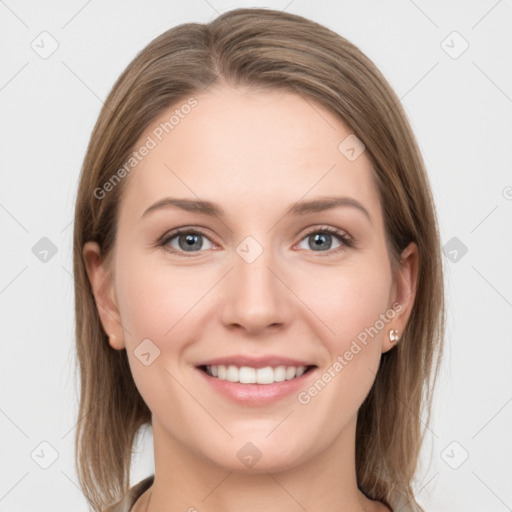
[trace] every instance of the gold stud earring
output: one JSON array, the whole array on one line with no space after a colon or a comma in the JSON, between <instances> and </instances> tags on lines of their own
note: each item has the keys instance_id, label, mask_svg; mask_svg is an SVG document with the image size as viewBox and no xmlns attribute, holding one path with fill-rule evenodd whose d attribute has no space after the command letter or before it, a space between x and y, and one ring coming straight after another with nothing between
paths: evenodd
<instances>
[{"instance_id":1,"label":"gold stud earring","mask_svg":"<svg viewBox=\"0 0 512 512\"><path fill-rule=\"evenodd\" d=\"M398 342L400 339L398 330L394 329L392 329L391 331L390 329L389 335L390 341L393 343Z\"/></svg>"}]
</instances>

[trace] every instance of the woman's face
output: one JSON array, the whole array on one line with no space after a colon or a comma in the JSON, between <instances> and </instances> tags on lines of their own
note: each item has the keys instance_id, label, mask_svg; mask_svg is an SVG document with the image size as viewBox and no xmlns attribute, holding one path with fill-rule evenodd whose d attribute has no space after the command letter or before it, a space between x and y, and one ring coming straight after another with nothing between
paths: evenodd
<instances>
[{"instance_id":1,"label":"woman's face","mask_svg":"<svg viewBox=\"0 0 512 512\"><path fill-rule=\"evenodd\" d=\"M400 280L393 284L380 202L370 162L362 146L346 126L321 105L288 92L219 88L174 106L152 123L136 145L141 161L128 173L120 205L116 243L110 268L100 267L95 243L87 243L84 252L105 332L116 334L110 342L114 349L126 348L134 380L153 417L153 427L163 443L174 444L218 466L238 470L254 466L256 472L290 468L320 454L331 446L352 446L357 412L373 383L382 352L391 348L389 329L404 330L414 296L416 249L413 243L405 256ZM292 368L306 366L308 370L300 376Z\"/></svg>"}]
</instances>

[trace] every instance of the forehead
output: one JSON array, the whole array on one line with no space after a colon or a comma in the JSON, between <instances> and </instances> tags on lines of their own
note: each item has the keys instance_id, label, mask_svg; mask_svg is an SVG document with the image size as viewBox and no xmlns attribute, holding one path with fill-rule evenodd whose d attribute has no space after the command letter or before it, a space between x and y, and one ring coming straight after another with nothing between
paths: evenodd
<instances>
[{"instance_id":1,"label":"forehead","mask_svg":"<svg viewBox=\"0 0 512 512\"><path fill-rule=\"evenodd\" d=\"M350 196L364 203L368 209L374 209L372 216L376 216L379 200L373 177L373 168L364 151L356 160L348 159L339 144L353 136L351 130L330 111L317 102L286 91L219 87L203 94L184 99L165 111L153 121L140 138L135 149L145 145L151 148L130 173L121 202L121 215L141 214L151 203L168 195L221 202L227 213L233 206L233 213L241 208L252 214L261 213L261 207L270 208L274 205L286 206L299 200L328 195Z\"/></svg>"}]
</instances>

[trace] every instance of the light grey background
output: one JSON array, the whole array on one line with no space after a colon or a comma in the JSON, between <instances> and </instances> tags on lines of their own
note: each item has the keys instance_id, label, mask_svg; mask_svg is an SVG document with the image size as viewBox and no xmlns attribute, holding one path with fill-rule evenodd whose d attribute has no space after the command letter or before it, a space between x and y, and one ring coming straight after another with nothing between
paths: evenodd
<instances>
[{"instance_id":1,"label":"light grey background","mask_svg":"<svg viewBox=\"0 0 512 512\"><path fill-rule=\"evenodd\" d=\"M1 238L0 291L1 332L0 391L0 512L35 511L86 511L86 503L76 483L73 452L77 407L75 391L73 330L72 223L77 178L90 134L104 99L120 73L144 45L171 26L190 21L205 22L234 7L265 6L303 15L330 27L357 45L377 64L403 101L424 155L437 203L443 245L448 244L444 258L448 307L448 320L446 356L416 487L418 499L428 512L512 511L512 444L512 363L512 241L512 2L508 0L434 2L405 0L387 1L266 1L256 4L246 1L197 0L186 2L151 0L147 2L83 0L45 2L0 0L1 102L0 206ZM133 464L132 485L153 472L152 438L148 431L141 441ZM56 254L42 252L46 236L55 246ZM59 44L55 52L48 56L53 44Z\"/></svg>"}]
</instances>

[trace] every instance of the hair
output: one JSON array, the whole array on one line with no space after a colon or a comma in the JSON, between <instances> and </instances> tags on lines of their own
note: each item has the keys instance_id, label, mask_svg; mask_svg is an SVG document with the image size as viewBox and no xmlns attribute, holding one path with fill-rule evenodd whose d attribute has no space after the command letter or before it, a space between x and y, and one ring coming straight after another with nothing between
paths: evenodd
<instances>
[{"instance_id":1,"label":"hair","mask_svg":"<svg viewBox=\"0 0 512 512\"><path fill-rule=\"evenodd\" d=\"M418 506L411 489L425 432L420 426L431 419L432 395L440 365L445 325L445 312L442 263L437 219L432 194L422 157L400 101L376 66L352 43L324 26L294 14L267 9L245 8L228 11L207 24L187 23L171 28L150 42L124 70L107 97L91 136L79 178L74 223L74 267L77 365L80 376L79 420L75 441L75 454L79 483L89 504L98 512L119 501L129 489L131 459L135 439L141 426L151 425L151 412L137 390L130 370L126 350L111 349L101 323L81 252L87 240L99 243L102 259L106 262L115 244L118 210L126 179L99 200L94 193L126 162L145 129L159 114L193 94L206 93L214 85L288 91L317 102L337 116L364 144L372 164L379 193L393 278L397 280L401 253L411 241L417 244L419 256L414 304L399 344L383 355L373 386L359 409L356 433L356 470L358 487L367 497L387 503L396 491Z\"/></svg>"}]
</instances>

